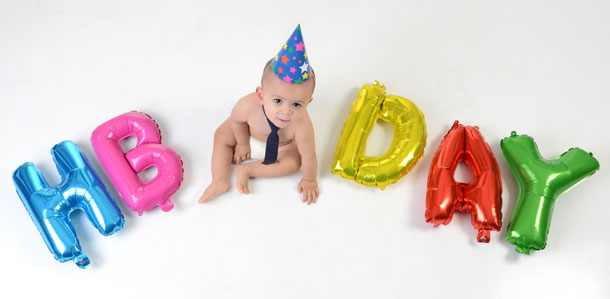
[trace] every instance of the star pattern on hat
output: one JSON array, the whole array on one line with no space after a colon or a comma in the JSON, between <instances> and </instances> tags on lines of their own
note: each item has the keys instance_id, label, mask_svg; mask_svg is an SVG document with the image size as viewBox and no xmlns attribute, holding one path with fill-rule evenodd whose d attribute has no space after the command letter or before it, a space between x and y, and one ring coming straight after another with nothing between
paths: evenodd
<instances>
[{"instance_id":1,"label":"star pattern on hat","mask_svg":"<svg viewBox=\"0 0 610 299\"><path fill-rule=\"evenodd\" d=\"M310 77L310 65L300 26L299 24L284 44L271 63L271 70L281 79L286 82L293 83L299 83L307 81Z\"/></svg>"},{"instance_id":2,"label":"star pattern on hat","mask_svg":"<svg viewBox=\"0 0 610 299\"><path fill-rule=\"evenodd\" d=\"M295 45L296 49L296 51L303 51L304 44L303 44L301 40L299 43Z\"/></svg>"}]
</instances>

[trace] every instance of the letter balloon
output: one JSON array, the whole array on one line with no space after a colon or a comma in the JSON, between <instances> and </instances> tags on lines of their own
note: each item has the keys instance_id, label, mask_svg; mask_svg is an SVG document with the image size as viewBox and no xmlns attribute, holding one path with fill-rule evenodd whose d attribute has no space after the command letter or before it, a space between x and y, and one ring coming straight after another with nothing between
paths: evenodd
<instances>
[{"instance_id":1,"label":"letter balloon","mask_svg":"<svg viewBox=\"0 0 610 299\"><path fill-rule=\"evenodd\" d=\"M123 227L124 219L119 209L85 156L75 143L69 141L65 141L53 147L51 151L52 156L62 180L60 184L54 187L50 187L40 171L32 163L28 162L20 166L13 174L13 180L19 196L49 249L57 261L64 262L71 260L75 261L77 266L84 269L89 265L90 259L83 253L69 216L76 209L83 210L92 224L104 236L111 235Z\"/></svg>"},{"instance_id":2,"label":"letter balloon","mask_svg":"<svg viewBox=\"0 0 610 299\"><path fill-rule=\"evenodd\" d=\"M557 199L563 194L579 183L595 173L599 168L599 162L591 154L579 148L573 148L562 154L554 160L546 160L540 154L537 146L532 137L525 135L518 135L513 131L510 137L502 139L501 144L502 151L519 187L519 195L507 230L506 239L516 246L516 251L528 255L531 249L540 250L545 248L550 227L552 213Z\"/></svg>"},{"instance_id":3,"label":"letter balloon","mask_svg":"<svg viewBox=\"0 0 610 299\"><path fill-rule=\"evenodd\" d=\"M170 197L179 188L183 178L182 162L179 155L168 147L161 144L161 136L158 126L148 115L138 112L128 112L103 123L94 130L91 137L91 143L102 165L121 197L129 207L140 215L158 205L165 212L170 211L173 207ZM157 175L151 180L144 182L138 177L137 173L153 166L157 167ZM120 141L134 135L137 139L137 146L124 154L121 148Z\"/></svg>"},{"instance_id":4,"label":"letter balloon","mask_svg":"<svg viewBox=\"0 0 610 299\"><path fill-rule=\"evenodd\" d=\"M472 225L478 230L477 241L483 243L488 243L490 239L490 230L500 231L502 224L502 215L501 211L502 203L502 188L501 177L495 156L479 131L479 127L465 126L456 121L443 139L431 163L428 179L428 187L426 197L426 209L425 218L427 222L433 223L436 228L441 224L446 225L451 222L454 211L470 213ZM454 176L456 168L461 161L465 162L471 174L472 181L466 183L456 182Z\"/></svg>"},{"instance_id":5,"label":"letter balloon","mask_svg":"<svg viewBox=\"0 0 610 299\"><path fill-rule=\"evenodd\" d=\"M410 171L422 159L426 140L426 126L423 114L414 103L404 98L394 95L386 95L385 86L381 85L376 80L374 85L364 85L352 105L351 111L344 124L334 157L333 165L331 169L332 173L368 186L377 186L383 190L388 185L396 182ZM389 122L393 128L394 133L391 145L385 153L376 157L368 157L364 156L367 138L375 124L379 119Z\"/></svg>"}]
</instances>

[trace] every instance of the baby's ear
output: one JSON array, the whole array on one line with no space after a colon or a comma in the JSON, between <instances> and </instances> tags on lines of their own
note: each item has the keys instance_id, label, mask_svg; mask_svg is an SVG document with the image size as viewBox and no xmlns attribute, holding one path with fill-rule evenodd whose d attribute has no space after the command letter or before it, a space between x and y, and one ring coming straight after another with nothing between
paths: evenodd
<instances>
[{"instance_id":1,"label":"baby's ear","mask_svg":"<svg viewBox=\"0 0 610 299\"><path fill-rule=\"evenodd\" d=\"M259 102L262 106L263 102L263 91L261 87L257 87L255 93L256 91L257 96L259 100Z\"/></svg>"}]
</instances>

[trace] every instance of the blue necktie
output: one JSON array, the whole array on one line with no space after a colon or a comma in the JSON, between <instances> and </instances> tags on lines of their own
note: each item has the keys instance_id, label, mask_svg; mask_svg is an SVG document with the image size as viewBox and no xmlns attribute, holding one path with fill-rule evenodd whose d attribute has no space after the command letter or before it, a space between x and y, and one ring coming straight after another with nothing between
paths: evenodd
<instances>
[{"instance_id":1,"label":"blue necktie","mask_svg":"<svg viewBox=\"0 0 610 299\"><path fill-rule=\"evenodd\" d=\"M263 164L267 165L275 163L277 161L279 142L279 137L278 133L279 127L275 126L268 118L265 111L264 106L263 107L263 111L269 125L270 125L271 131L267 139L266 144L265 157L262 163Z\"/></svg>"}]
</instances>

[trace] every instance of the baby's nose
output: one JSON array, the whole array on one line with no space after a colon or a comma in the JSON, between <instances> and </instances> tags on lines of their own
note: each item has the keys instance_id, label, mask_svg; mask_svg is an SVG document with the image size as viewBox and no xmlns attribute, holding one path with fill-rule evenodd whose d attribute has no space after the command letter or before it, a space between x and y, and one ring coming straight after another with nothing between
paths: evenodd
<instances>
[{"instance_id":1,"label":"baby's nose","mask_svg":"<svg viewBox=\"0 0 610 299\"><path fill-rule=\"evenodd\" d=\"M286 105L283 105L281 111L284 114L291 115L292 113L292 109L290 109L290 107Z\"/></svg>"}]
</instances>

